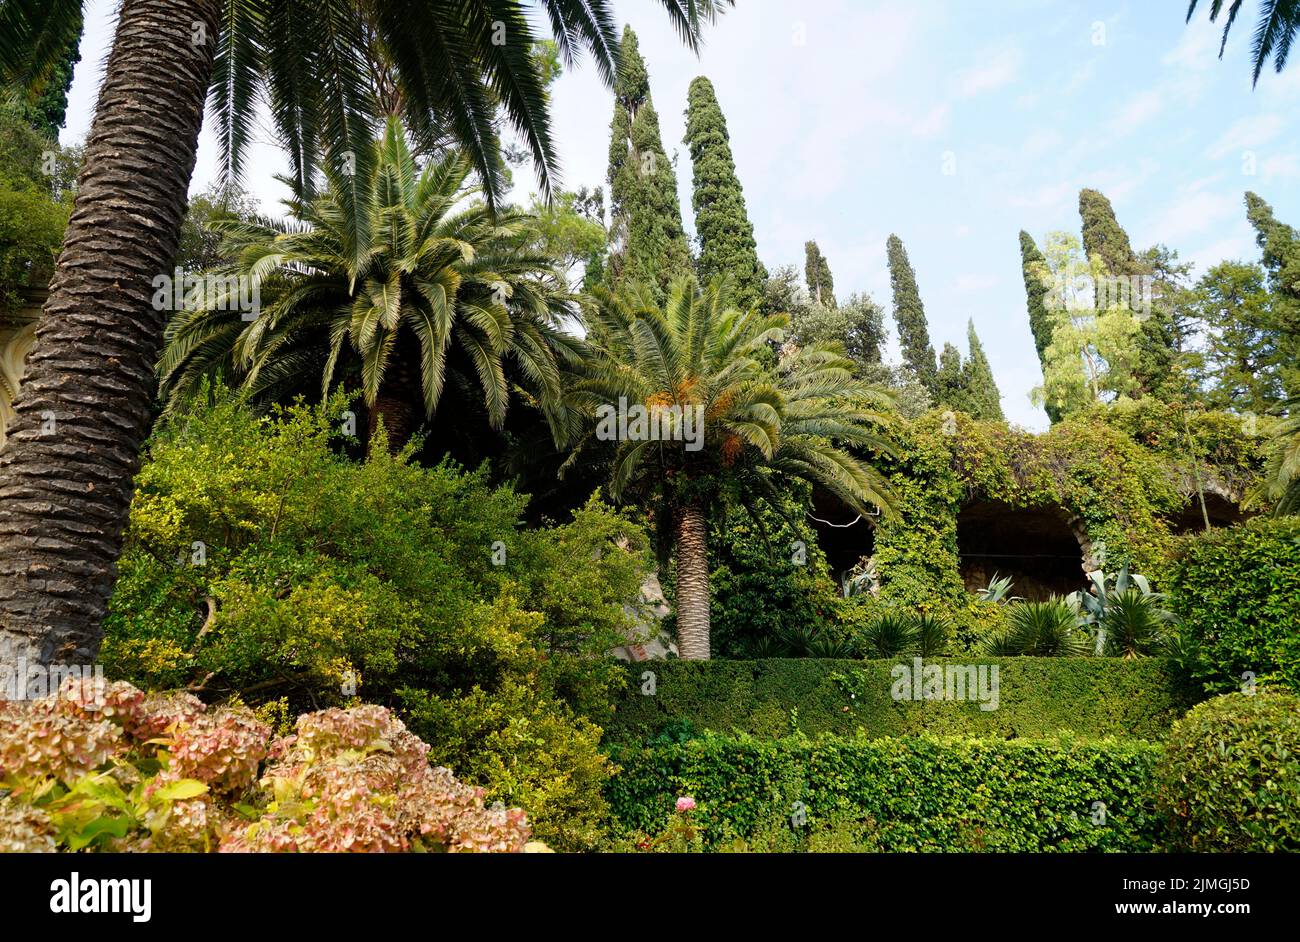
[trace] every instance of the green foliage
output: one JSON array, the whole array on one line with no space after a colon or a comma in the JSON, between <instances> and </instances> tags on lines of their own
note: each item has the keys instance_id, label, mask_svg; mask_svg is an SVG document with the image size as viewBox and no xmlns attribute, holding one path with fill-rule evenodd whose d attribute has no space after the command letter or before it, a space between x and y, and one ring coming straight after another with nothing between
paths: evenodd
<instances>
[{"instance_id":1,"label":"green foliage","mask_svg":"<svg viewBox=\"0 0 1300 942\"><path fill-rule=\"evenodd\" d=\"M797 736L773 741L709 736L683 744L618 752L621 770L607 788L615 819L632 832L659 833L671 822L677 796L692 796L698 804L689 814L702 847L718 847L741 837L770 835L773 821L783 818L793 831L850 820L862 823L858 836L883 851L1150 851L1162 834L1154 806L1153 774L1161 750L1149 744L1108 740L1090 743L1063 740L875 739Z\"/></svg>"},{"instance_id":2,"label":"green foliage","mask_svg":"<svg viewBox=\"0 0 1300 942\"><path fill-rule=\"evenodd\" d=\"M615 102L612 123L607 179L610 189L612 221L608 284L613 289L628 283L647 286L661 300L674 280L691 270L691 260L678 200L675 171L664 150L657 115L651 99L648 75L636 36L630 27L625 27L622 43L622 59L614 87Z\"/></svg>"},{"instance_id":3,"label":"green foliage","mask_svg":"<svg viewBox=\"0 0 1300 942\"><path fill-rule=\"evenodd\" d=\"M752 224L747 216L742 188L737 176L725 120L710 80L702 76L694 79L689 87L685 140L691 156L693 171L693 203L699 248L698 269L701 281L708 282L725 275L733 280L735 304L742 309L755 308L761 301L766 272L758 257Z\"/></svg>"},{"instance_id":4,"label":"green foliage","mask_svg":"<svg viewBox=\"0 0 1300 942\"><path fill-rule=\"evenodd\" d=\"M1078 616L1080 625L1090 627L1096 638L1095 652L1099 655L1133 657L1164 653L1170 641L1172 627L1177 621L1176 616L1164 607L1165 595L1152 591L1148 580L1141 574L1130 574L1127 562L1113 579L1101 570L1090 572L1089 579L1092 584L1089 591L1072 593L1069 600L1073 610Z\"/></svg>"},{"instance_id":5,"label":"green foliage","mask_svg":"<svg viewBox=\"0 0 1300 942\"><path fill-rule=\"evenodd\" d=\"M0 104L0 316L20 306L22 289L43 289L51 278L70 213L80 155L79 148L61 148L55 139L32 128L21 109L9 104Z\"/></svg>"},{"instance_id":6,"label":"green foliage","mask_svg":"<svg viewBox=\"0 0 1300 942\"><path fill-rule=\"evenodd\" d=\"M1239 689L1248 672L1260 681L1280 683L1300 692L1300 541L1300 518L1257 519L1239 526L1184 537L1172 568L1169 594L1172 607L1180 617L1182 642L1191 674L1212 693Z\"/></svg>"},{"instance_id":7,"label":"green foliage","mask_svg":"<svg viewBox=\"0 0 1300 942\"><path fill-rule=\"evenodd\" d=\"M1196 284L1188 303L1197 321L1205 327L1205 349L1196 370L1197 378L1206 386L1205 401L1210 407L1263 414L1285 397L1285 381L1295 365L1284 341L1285 325L1281 318L1281 299L1268 289L1266 271L1259 265L1225 261L1208 270Z\"/></svg>"},{"instance_id":8,"label":"green foliage","mask_svg":"<svg viewBox=\"0 0 1300 942\"><path fill-rule=\"evenodd\" d=\"M258 219L258 203L248 192L238 187L223 188L214 182L206 190L190 199L182 226L175 264L187 273L203 271L230 264L235 260L228 251L224 251L222 233L215 225L225 221L253 223Z\"/></svg>"},{"instance_id":9,"label":"green foliage","mask_svg":"<svg viewBox=\"0 0 1300 942\"><path fill-rule=\"evenodd\" d=\"M540 832L563 846L588 846L602 812L596 783L607 767L595 748L601 731L584 716L603 719L609 686L622 677L601 655L622 639L644 570L647 539L638 526L593 499L568 524L523 531L518 525L527 499L507 488L488 488L484 470L468 474L446 464L426 470L380 449L358 463L333 452L344 402L338 397L319 407L298 406L262 419L228 399L181 413L158 429L137 482L127 541L101 655L110 673L155 688L190 686L214 701L238 697L251 705L286 699L290 707L346 703L356 696L394 708L432 748L431 756L510 803L528 798Z\"/></svg>"},{"instance_id":10,"label":"green foliage","mask_svg":"<svg viewBox=\"0 0 1300 942\"><path fill-rule=\"evenodd\" d=\"M834 281L827 259L823 256L816 242L809 239L805 244L805 280L809 294L813 302L829 308L835 308L837 303L834 291Z\"/></svg>"},{"instance_id":11,"label":"green foliage","mask_svg":"<svg viewBox=\"0 0 1300 942\"><path fill-rule=\"evenodd\" d=\"M216 272L241 286L258 285L260 309L250 321L231 315L238 306L225 291L176 313L169 322L160 372L170 405L191 394L213 376L235 382L255 396L274 400L318 388L325 394L337 382L361 388L366 404L383 415L398 446L413 433L417 415L432 416L446 388L477 383L494 427L503 423L512 391L505 364L513 359L546 408L560 395L560 363L575 356L577 340L557 326L569 313L570 295L551 259L531 252L531 218L518 211L490 212L469 183L472 164L455 152L431 162L418 174L401 124L390 119L380 140L370 143L371 158L351 177L331 174L329 191L312 202L294 204L295 219L280 223L227 218L209 223L226 237L221 251L235 260ZM399 428L394 415L408 417Z\"/></svg>"},{"instance_id":12,"label":"green foliage","mask_svg":"<svg viewBox=\"0 0 1300 942\"><path fill-rule=\"evenodd\" d=\"M771 656L811 656L808 649L845 640L847 633L839 615L843 602L828 572L814 533L804 518L805 503L795 494L782 496L780 512L761 504L750 513L737 504L725 509L710 526L710 616L714 656L736 658Z\"/></svg>"},{"instance_id":13,"label":"green foliage","mask_svg":"<svg viewBox=\"0 0 1300 942\"><path fill-rule=\"evenodd\" d=\"M868 296L854 293L842 305L832 306L801 300L784 308L791 318L791 338L800 345L836 343L842 344L846 355L854 362L856 374L866 379L866 367L880 364L885 338L883 319L883 309Z\"/></svg>"},{"instance_id":14,"label":"green foliage","mask_svg":"<svg viewBox=\"0 0 1300 942\"><path fill-rule=\"evenodd\" d=\"M963 384L970 401L971 413L975 418L996 421L1004 421L1004 415L1000 404L1001 398L992 370L971 320L968 324L968 346L969 358L964 365L963 376Z\"/></svg>"},{"instance_id":15,"label":"green foliage","mask_svg":"<svg viewBox=\"0 0 1300 942\"><path fill-rule=\"evenodd\" d=\"M1300 700L1293 695L1264 689L1252 695L1237 693L1217 697L1194 708L1172 728L1158 772L1160 808L1172 820L1171 849L1198 852L1293 852L1300 849Z\"/></svg>"},{"instance_id":16,"label":"green foliage","mask_svg":"<svg viewBox=\"0 0 1300 942\"><path fill-rule=\"evenodd\" d=\"M891 234L887 241L887 258L892 291L894 317L897 324L904 362L932 395L939 396L936 379L938 370L928 331L928 326L915 275L902 242L897 236Z\"/></svg>"},{"instance_id":17,"label":"green foliage","mask_svg":"<svg viewBox=\"0 0 1300 942\"><path fill-rule=\"evenodd\" d=\"M1074 609L1061 598L1041 602L1023 601L1011 604L1006 608L1007 628L1003 632L990 636L985 643L985 651L992 656L1078 657L1089 653L1089 637L1079 629L1078 618Z\"/></svg>"},{"instance_id":18,"label":"green foliage","mask_svg":"<svg viewBox=\"0 0 1300 942\"><path fill-rule=\"evenodd\" d=\"M982 710L975 701L894 700L895 670L900 657L865 661L798 659L671 661L627 665L629 682L617 699L615 713L605 724L607 742L643 743L667 730L677 730L679 740L706 731L780 737L797 730L807 734L862 734L873 738L919 734L986 737L991 739L1050 737L1067 730L1090 740L1111 736L1159 741L1195 698L1173 663L1162 659L991 657L927 659L926 664L987 664L999 667L999 704L997 710ZM654 673L654 694L643 693L643 673Z\"/></svg>"}]
</instances>

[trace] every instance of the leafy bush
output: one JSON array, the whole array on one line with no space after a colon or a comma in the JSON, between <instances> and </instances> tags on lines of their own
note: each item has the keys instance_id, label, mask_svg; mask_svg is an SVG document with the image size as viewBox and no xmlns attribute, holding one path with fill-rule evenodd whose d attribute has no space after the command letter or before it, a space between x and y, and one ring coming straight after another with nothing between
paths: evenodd
<instances>
[{"instance_id":1,"label":"leafy bush","mask_svg":"<svg viewBox=\"0 0 1300 942\"><path fill-rule=\"evenodd\" d=\"M1198 705L1176 724L1166 744L1166 755L1159 769L1160 805L1172 820L1174 849L1193 851L1300 851L1300 697L1262 689L1255 696L1239 693L1224 695Z\"/></svg>"},{"instance_id":2,"label":"leafy bush","mask_svg":"<svg viewBox=\"0 0 1300 942\"><path fill-rule=\"evenodd\" d=\"M661 834L671 825L678 796L692 796L697 806L689 812L700 848L718 848L737 837L770 840L773 821L796 833L834 821L858 821L858 841L886 851L979 850L996 851L1139 851L1152 849L1161 838L1161 821L1155 811L1153 778L1160 747L1137 742L1009 741L920 738L872 740L829 736L813 740L797 736L779 740L710 736L683 744L617 752L621 769L606 789L616 818L633 835Z\"/></svg>"},{"instance_id":3,"label":"leafy bush","mask_svg":"<svg viewBox=\"0 0 1300 942\"><path fill-rule=\"evenodd\" d=\"M325 710L298 717L295 735L279 738L246 707L224 707L210 712L195 697L148 695L128 684L69 678L53 698L0 702L0 851L326 851L521 851L530 832L522 810L484 807L481 791L462 784L445 768L432 768L425 758L429 748L381 706Z\"/></svg>"},{"instance_id":4,"label":"leafy bush","mask_svg":"<svg viewBox=\"0 0 1300 942\"><path fill-rule=\"evenodd\" d=\"M1008 627L1004 631L987 639L984 646L990 656L1004 656L1078 657L1089 654L1089 638L1080 630L1075 609L1062 599L1052 599L1041 602L1020 601L1006 607Z\"/></svg>"},{"instance_id":5,"label":"leafy bush","mask_svg":"<svg viewBox=\"0 0 1300 942\"><path fill-rule=\"evenodd\" d=\"M936 612L908 613L895 610L885 610L854 634L854 652L873 658L924 657L937 657L950 653L952 629L948 619Z\"/></svg>"},{"instance_id":6,"label":"leafy bush","mask_svg":"<svg viewBox=\"0 0 1300 942\"><path fill-rule=\"evenodd\" d=\"M987 711L974 701L893 700L895 659L867 661L784 659L748 661L656 661L625 666L630 682L615 702L615 714L603 724L608 742L639 744L668 732L670 741L684 740L707 731L781 737L793 732L851 734L881 737L929 733L939 735L1042 738L1068 730L1085 739L1113 736L1158 741L1196 699L1172 663L1163 659L982 657L971 659L927 659L926 664L985 664L998 667L998 707Z\"/></svg>"},{"instance_id":7,"label":"leafy bush","mask_svg":"<svg viewBox=\"0 0 1300 942\"><path fill-rule=\"evenodd\" d=\"M647 540L639 527L593 498L568 524L525 530L519 524L527 498L449 465L426 470L376 448L364 463L334 453L344 402L290 408L263 419L225 398L170 419L157 432L140 475L102 654L108 673L153 688L189 687L208 701L283 702L287 711L366 700L392 708L430 745L433 758L505 802L529 806L545 839L565 847L589 846L604 812L598 784L609 768L598 749L599 723L608 712L609 688L623 673L601 655L620 638L639 595Z\"/></svg>"},{"instance_id":8,"label":"leafy bush","mask_svg":"<svg viewBox=\"0 0 1300 942\"><path fill-rule=\"evenodd\" d=\"M1068 598L1079 614L1081 623L1090 626L1096 634L1096 653L1100 655L1130 657L1152 655L1165 652L1169 646L1171 629L1178 618L1164 607L1165 595L1153 591L1144 575L1130 573L1126 562L1113 579L1100 570L1088 574L1092 585L1090 592L1074 592Z\"/></svg>"},{"instance_id":9,"label":"leafy bush","mask_svg":"<svg viewBox=\"0 0 1300 942\"><path fill-rule=\"evenodd\" d=\"M1173 566L1170 593L1171 606L1181 619L1181 645L1184 661L1192 676L1210 692L1226 692L1240 687L1247 671L1262 682L1277 681L1300 693L1300 550L1300 518L1257 519L1231 528L1213 530L1184 538Z\"/></svg>"}]
</instances>

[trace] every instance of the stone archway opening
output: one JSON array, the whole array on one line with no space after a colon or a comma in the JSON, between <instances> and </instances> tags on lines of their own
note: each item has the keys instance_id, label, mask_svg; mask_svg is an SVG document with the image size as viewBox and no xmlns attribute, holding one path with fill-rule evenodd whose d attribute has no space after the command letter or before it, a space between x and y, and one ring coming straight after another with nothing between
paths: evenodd
<instances>
[{"instance_id":1,"label":"stone archway opening","mask_svg":"<svg viewBox=\"0 0 1300 942\"><path fill-rule=\"evenodd\" d=\"M865 557L871 557L874 553L875 517L860 515L828 491L821 488L814 488L808 519L816 534L819 546L826 557L831 576L838 584L842 584L844 576Z\"/></svg>"},{"instance_id":2,"label":"stone archway opening","mask_svg":"<svg viewBox=\"0 0 1300 942\"><path fill-rule=\"evenodd\" d=\"M957 517L957 538L960 574L966 589L973 592L985 588L994 577L1010 577L1013 583L1010 594L1036 602L1085 588L1085 551L1063 511L1052 508L1022 508L996 501L976 500L965 507Z\"/></svg>"},{"instance_id":3,"label":"stone archway opening","mask_svg":"<svg viewBox=\"0 0 1300 942\"><path fill-rule=\"evenodd\" d=\"M1205 512L1203 514L1199 496L1195 493L1191 494L1182 509L1169 518L1170 531L1178 535L1203 531L1205 527L1205 517L1208 516L1210 527L1215 528L1232 526L1245 520L1248 515L1241 510L1237 503L1225 495L1208 490L1204 492L1205 504Z\"/></svg>"}]
</instances>

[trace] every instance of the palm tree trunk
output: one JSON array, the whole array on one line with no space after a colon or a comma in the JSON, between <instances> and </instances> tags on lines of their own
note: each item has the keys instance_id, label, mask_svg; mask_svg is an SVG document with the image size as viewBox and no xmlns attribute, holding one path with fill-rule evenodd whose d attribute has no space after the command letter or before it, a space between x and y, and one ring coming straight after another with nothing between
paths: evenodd
<instances>
[{"instance_id":1,"label":"palm tree trunk","mask_svg":"<svg viewBox=\"0 0 1300 942\"><path fill-rule=\"evenodd\" d=\"M698 504L689 504L678 508L676 516L676 588L678 652L682 659L707 660L710 656L710 597L706 522L703 508Z\"/></svg>"},{"instance_id":2,"label":"palm tree trunk","mask_svg":"<svg viewBox=\"0 0 1300 942\"><path fill-rule=\"evenodd\" d=\"M124 0L88 143L76 200L48 300L44 306L7 444L0 456L0 665L25 656L29 662L87 663L96 655L143 441L148 433L163 315L151 305L153 277L168 272L176 251L214 57L221 0Z\"/></svg>"},{"instance_id":3,"label":"palm tree trunk","mask_svg":"<svg viewBox=\"0 0 1300 942\"><path fill-rule=\"evenodd\" d=\"M389 453L396 453L408 442L419 426L423 407L422 400L418 340L404 331L395 343L373 403L369 409L368 424L367 451L373 446L379 421L382 417Z\"/></svg>"}]
</instances>

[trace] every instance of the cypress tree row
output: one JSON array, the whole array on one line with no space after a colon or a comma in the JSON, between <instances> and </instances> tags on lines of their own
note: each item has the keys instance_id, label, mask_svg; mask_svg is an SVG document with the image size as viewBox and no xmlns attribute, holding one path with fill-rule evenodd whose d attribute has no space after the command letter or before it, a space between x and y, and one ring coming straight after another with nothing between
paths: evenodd
<instances>
[{"instance_id":1,"label":"cypress tree row","mask_svg":"<svg viewBox=\"0 0 1300 942\"><path fill-rule=\"evenodd\" d=\"M630 280L648 285L662 298L673 278L690 268L691 261L676 189L676 175L662 145L658 119L651 100L648 73L634 32L628 26L623 35L623 59L614 87L615 105L613 114L607 180L610 187L612 248L609 261L609 282L614 288Z\"/></svg>"},{"instance_id":2,"label":"cypress tree row","mask_svg":"<svg viewBox=\"0 0 1300 942\"><path fill-rule=\"evenodd\" d=\"M733 280L734 303L743 310L760 304L767 274L758 257L752 225L747 215L743 191L736 173L725 120L710 81L701 75L692 81L689 90L685 140L693 163L693 204L699 247L698 269L701 281L707 283L722 275L729 275Z\"/></svg>"},{"instance_id":3,"label":"cypress tree row","mask_svg":"<svg viewBox=\"0 0 1300 942\"><path fill-rule=\"evenodd\" d=\"M1049 288L1041 276L1046 269L1045 258L1030 235L1022 229L1019 234L1022 260L1022 271L1026 294L1029 323L1041 369L1046 372L1045 353L1051 342L1054 324L1047 305ZM1061 418L1059 409L1049 403L1044 406L1050 421L1055 424Z\"/></svg>"},{"instance_id":4,"label":"cypress tree row","mask_svg":"<svg viewBox=\"0 0 1300 942\"><path fill-rule=\"evenodd\" d=\"M827 262L815 241L810 240L805 243L806 262L805 267L805 274L809 292L814 301L834 309L837 304L834 293L834 282Z\"/></svg>"},{"instance_id":5,"label":"cypress tree row","mask_svg":"<svg viewBox=\"0 0 1300 942\"><path fill-rule=\"evenodd\" d=\"M981 419L1001 421L1005 419L1000 403L1001 396L996 384L992 370L973 325L973 320L968 320L968 338L969 358L964 369L964 384L973 409L972 414Z\"/></svg>"},{"instance_id":6,"label":"cypress tree row","mask_svg":"<svg viewBox=\"0 0 1300 942\"><path fill-rule=\"evenodd\" d=\"M902 241L892 233L887 239L887 256L893 299L893 312L898 328L904 361L931 395L938 398L939 391L936 382L938 372L934 350L931 344L923 305L920 298L915 276Z\"/></svg>"}]
</instances>

